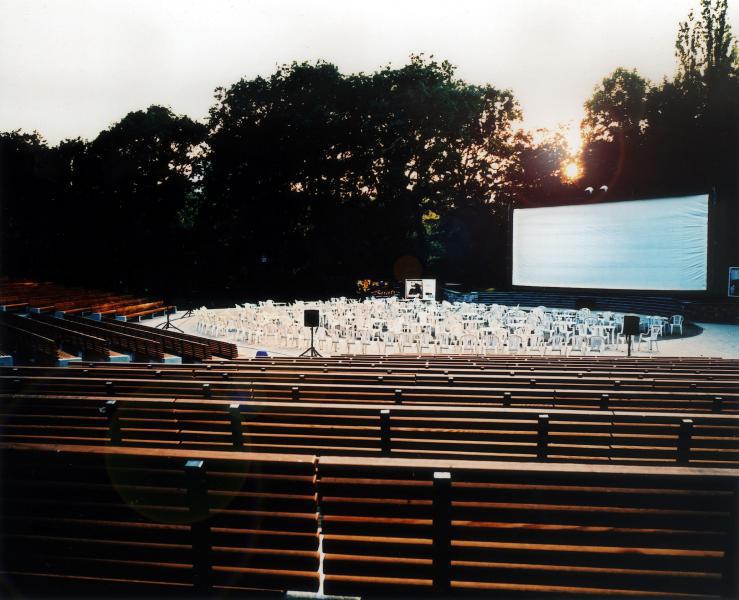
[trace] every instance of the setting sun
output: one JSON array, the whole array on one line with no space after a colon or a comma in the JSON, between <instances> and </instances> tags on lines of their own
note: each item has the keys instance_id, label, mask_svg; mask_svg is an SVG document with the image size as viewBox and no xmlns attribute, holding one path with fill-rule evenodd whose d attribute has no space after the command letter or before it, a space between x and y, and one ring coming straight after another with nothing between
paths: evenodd
<instances>
[{"instance_id":1,"label":"setting sun","mask_svg":"<svg viewBox=\"0 0 739 600\"><path fill-rule=\"evenodd\" d=\"M577 179L581 174L581 170L578 164L574 162L570 162L565 165L563 170L565 178L571 181Z\"/></svg>"}]
</instances>

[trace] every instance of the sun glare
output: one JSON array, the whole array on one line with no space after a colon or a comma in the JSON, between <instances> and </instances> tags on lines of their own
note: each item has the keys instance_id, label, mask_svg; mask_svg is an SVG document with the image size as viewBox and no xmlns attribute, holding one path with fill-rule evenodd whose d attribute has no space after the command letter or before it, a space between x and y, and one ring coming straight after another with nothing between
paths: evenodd
<instances>
[{"instance_id":1,"label":"sun glare","mask_svg":"<svg viewBox=\"0 0 739 600\"><path fill-rule=\"evenodd\" d=\"M576 162L570 162L564 165L564 174L567 180L573 181L577 179L581 174L581 170L579 166Z\"/></svg>"}]
</instances>

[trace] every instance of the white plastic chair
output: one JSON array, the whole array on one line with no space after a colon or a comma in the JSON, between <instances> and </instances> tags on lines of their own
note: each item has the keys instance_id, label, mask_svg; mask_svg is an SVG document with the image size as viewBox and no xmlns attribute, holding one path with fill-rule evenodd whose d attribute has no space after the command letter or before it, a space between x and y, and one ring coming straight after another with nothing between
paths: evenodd
<instances>
[{"instance_id":1,"label":"white plastic chair","mask_svg":"<svg viewBox=\"0 0 739 600\"><path fill-rule=\"evenodd\" d=\"M588 352L603 352L605 348L605 337L598 335L594 335L589 338L589 342L587 348Z\"/></svg>"},{"instance_id":2,"label":"white plastic chair","mask_svg":"<svg viewBox=\"0 0 739 600\"><path fill-rule=\"evenodd\" d=\"M638 342L638 348L641 352L641 347L643 343L648 344L648 351L652 353L653 349L658 351L658 346L657 342L661 331L661 325L652 325L648 334L642 333L640 334Z\"/></svg>"},{"instance_id":3,"label":"white plastic chair","mask_svg":"<svg viewBox=\"0 0 739 600\"><path fill-rule=\"evenodd\" d=\"M679 328L681 336L683 333L683 329L684 317L681 315L672 315L669 325L670 327L670 334L673 335L675 328Z\"/></svg>"},{"instance_id":4,"label":"white plastic chair","mask_svg":"<svg viewBox=\"0 0 739 600\"><path fill-rule=\"evenodd\" d=\"M520 335L513 334L508 337L508 347L507 349L509 353L521 353L522 351L523 341Z\"/></svg>"},{"instance_id":5,"label":"white plastic chair","mask_svg":"<svg viewBox=\"0 0 739 600\"><path fill-rule=\"evenodd\" d=\"M563 335L559 334L554 334L550 339L548 343L545 348L545 354L548 352L558 352L562 357L562 355L566 356L567 352L567 348L564 344L564 339Z\"/></svg>"}]
</instances>

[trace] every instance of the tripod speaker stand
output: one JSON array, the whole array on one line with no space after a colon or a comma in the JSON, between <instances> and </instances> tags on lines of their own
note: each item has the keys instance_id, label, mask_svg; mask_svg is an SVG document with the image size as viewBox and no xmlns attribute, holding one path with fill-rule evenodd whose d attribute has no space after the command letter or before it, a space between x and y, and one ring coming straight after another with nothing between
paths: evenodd
<instances>
[{"instance_id":1,"label":"tripod speaker stand","mask_svg":"<svg viewBox=\"0 0 739 600\"><path fill-rule=\"evenodd\" d=\"M161 328L162 330L166 330L173 329L181 333L185 333L181 329L172 323L170 319L170 314L168 311L166 314L166 321L159 324L154 328Z\"/></svg>"},{"instance_id":2,"label":"tripod speaker stand","mask_svg":"<svg viewBox=\"0 0 739 600\"><path fill-rule=\"evenodd\" d=\"M627 349L628 355L630 358L631 354L632 336L639 334L640 323L640 319L638 315L625 315L622 332L626 336L627 344Z\"/></svg>"},{"instance_id":3,"label":"tripod speaker stand","mask_svg":"<svg viewBox=\"0 0 739 600\"><path fill-rule=\"evenodd\" d=\"M309 348L299 355L302 357L304 356L315 357L320 357L322 356L316 349L314 345L314 330L318 327L320 322L319 311L316 309L306 309L304 312L304 326L310 328L311 339Z\"/></svg>"}]
</instances>

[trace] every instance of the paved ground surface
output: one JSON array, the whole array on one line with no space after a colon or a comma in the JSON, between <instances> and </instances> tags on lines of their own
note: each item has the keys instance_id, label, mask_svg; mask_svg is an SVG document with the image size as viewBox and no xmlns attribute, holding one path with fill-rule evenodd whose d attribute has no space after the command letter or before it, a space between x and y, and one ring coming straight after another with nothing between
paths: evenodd
<instances>
[{"instance_id":1,"label":"paved ground surface","mask_svg":"<svg viewBox=\"0 0 739 600\"><path fill-rule=\"evenodd\" d=\"M665 356L688 357L692 356L705 357L739 358L739 325L734 325L711 323L696 323L686 326L683 337L667 335L658 342L658 352L650 353L644 351L640 352L634 347L632 351L632 356L648 356L652 355ZM304 349L270 347L262 346L258 348L237 342L240 356L247 357L253 357L257 350L265 350L269 353L279 356L298 356ZM179 312L171 317L175 324L185 332L200 335L195 329L195 318L180 319L184 312ZM142 324L154 326L162 322L163 318L142 321ZM625 350L610 350L603 353L607 355L626 355ZM234 341L226 337L221 339L228 341Z\"/></svg>"}]
</instances>

